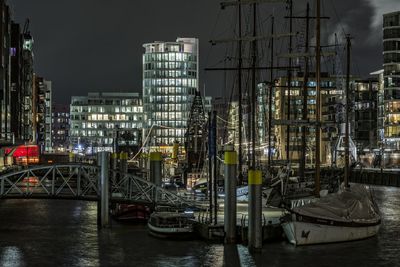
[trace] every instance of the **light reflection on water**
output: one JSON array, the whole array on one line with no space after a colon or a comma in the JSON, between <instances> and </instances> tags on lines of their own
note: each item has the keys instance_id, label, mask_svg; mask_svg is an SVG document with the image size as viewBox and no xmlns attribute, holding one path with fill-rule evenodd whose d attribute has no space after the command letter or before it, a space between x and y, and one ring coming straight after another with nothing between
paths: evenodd
<instances>
[{"instance_id":1,"label":"light reflection on water","mask_svg":"<svg viewBox=\"0 0 400 267\"><path fill-rule=\"evenodd\" d=\"M400 189L376 187L374 191L382 213L383 221L380 233L377 237L362 241L318 246L295 247L284 241L265 245L262 254L251 255L245 246L212 244L201 241L177 241L156 239L148 235L145 225L134 225L113 223L112 228L99 231L97 227L97 203L87 202L59 200L0 200L0 266L151 266L230 266L342 266L384 266L389 265L400 266L400 260L398 256L400 244Z\"/></svg>"},{"instance_id":2,"label":"light reflection on water","mask_svg":"<svg viewBox=\"0 0 400 267\"><path fill-rule=\"evenodd\" d=\"M10 246L12 247L7 247L1 248L0 253L0 266L7 267L15 267L24 266L23 257L22 258L21 252L18 247Z\"/></svg>"}]
</instances>

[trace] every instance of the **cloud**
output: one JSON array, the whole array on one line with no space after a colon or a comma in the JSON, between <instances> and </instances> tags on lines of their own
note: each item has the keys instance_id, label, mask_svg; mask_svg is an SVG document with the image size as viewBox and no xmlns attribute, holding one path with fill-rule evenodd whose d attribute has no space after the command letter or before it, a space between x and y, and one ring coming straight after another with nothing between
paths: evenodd
<instances>
[{"instance_id":1,"label":"cloud","mask_svg":"<svg viewBox=\"0 0 400 267\"><path fill-rule=\"evenodd\" d=\"M399 0L367 0L374 9L374 14L371 27L376 28L381 28L382 22L382 16L383 14L392 12L398 10L400 10L399 4ZM394 8L397 7L398 9Z\"/></svg>"}]
</instances>

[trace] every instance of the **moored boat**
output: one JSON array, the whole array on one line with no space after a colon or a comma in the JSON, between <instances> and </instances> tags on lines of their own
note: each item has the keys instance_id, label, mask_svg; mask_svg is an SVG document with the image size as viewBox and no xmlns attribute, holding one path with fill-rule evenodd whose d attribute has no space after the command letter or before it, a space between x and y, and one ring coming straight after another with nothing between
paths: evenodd
<instances>
[{"instance_id":1,"label":"moored boat","mask_svg":"<svg viewBox=\"0 0 400 267\"><path fill-rule=\"evenodd\" d=\"M150 234L157 237L164 238L172 237L175 238L190 238L194 235L193 225L191 220L192 216L185 213L169 211L156 211L150 215L150 218L148 222L148 229Z\"/></svg>"},{"instance_id":2,"label":"moored boat","mask_svg":"<svg viewBox=\"0 0 400 267\"><path fill-rule=\"evenodd\" d=\"M141 222L147 222L150 216L150 210L148 206L137 204L117 204L112 214L115 219L120 221Z\"/></svg>"},{"instance_id":3,"label":"moored boat","mask_svg":"<svg viewBox=\"0 0 400 267\"><path fill-rule=\"evenodd\" d=\"M292 209L291 212L282 218L282 226L289 242L295 245L303 245L349 241L363 239L376 235L380 229L381 219L378 208L375 203L371 194L364 185L353 184L350 188L344 189L338 192L316 200L310 203Z\"/></svg>"}]
</instances>

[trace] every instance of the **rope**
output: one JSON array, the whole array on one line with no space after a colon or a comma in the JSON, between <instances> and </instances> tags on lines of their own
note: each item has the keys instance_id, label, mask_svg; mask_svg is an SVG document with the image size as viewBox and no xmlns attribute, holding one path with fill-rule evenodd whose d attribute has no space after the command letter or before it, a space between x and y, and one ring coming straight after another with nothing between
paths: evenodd
<instances>
[{"instance_id":1,"label":"rope","mask_svg":"<svg viewBox=\"0 0 400 267\"><path fill-rule=\"evenodd\" d=\"M161 125L153 124L150 129L149 132L146 137L142 145L142 146L136 154L130 159L128 160L130 161L134 160L142 151L144 147L145 147L147 143L150 138L150 135L152 131L155 126L166 129L174 129L174 128L166 126Z\"/></svg>"}]
</instances>

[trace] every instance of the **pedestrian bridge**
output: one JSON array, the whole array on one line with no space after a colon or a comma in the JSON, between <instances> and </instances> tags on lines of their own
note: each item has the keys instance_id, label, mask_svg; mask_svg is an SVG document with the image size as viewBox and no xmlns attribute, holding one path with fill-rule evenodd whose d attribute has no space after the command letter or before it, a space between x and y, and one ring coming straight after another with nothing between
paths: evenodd
<instances>
[{"instance_id":1,"label":"pedestrian bridge","mask_svg":"<svg viewBox=\"0 0 400 267\"><path fill-rule=\"evenodd\" d=\"M99 201L101 193L100 170L99 166L80 164L54 164L56 165L37 166L1 175L0 178L0 199L9 199L14 198L61 199ZM113 170L109 170L109 190L110 202L119 203L132 203L153 205L184 206L193 206L195 203L185 199L146 180L134 175Z\"/></svg>"}]
</instances>

